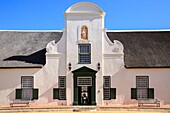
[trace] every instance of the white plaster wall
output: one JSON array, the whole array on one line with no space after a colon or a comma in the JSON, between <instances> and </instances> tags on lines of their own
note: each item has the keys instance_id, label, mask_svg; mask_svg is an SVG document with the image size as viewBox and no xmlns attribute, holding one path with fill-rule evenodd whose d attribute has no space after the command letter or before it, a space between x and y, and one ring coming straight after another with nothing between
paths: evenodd
<instances>
[{"instance_id":1,"label":"white plaster wall","mask_svg":"<svg viewBox=\"0 0 170 113\"><path fill-rule=\"evenodd\" d=\"M85 14L67 14L66 20L67 36L66 40L67 44L67 63L67 67L70 62L72 66L72 67L71 71L75 70L81 67L85 66L92 69L97 70L97 65L99 62L102 66L102 37L103 19L101 15L95 14L97 15ZM91 45L91 63L89 64L79 64L78 61L78 44L80 43L81 29L81 28L84 24L85 25L88 27L88 41ZM68 86L67 93L70 95L67 95L67 99L68 105L72 105L73 101L73 74L68 71L67 72L67 88ZM100 70L96 75L96 99L97 105L101 105L102 101L100 98L102 95L102 93L101 92L97 92L101 89L102 78L101 80L102 74L102 70Z\"/></svg>"},{"instance_id":2,"label":"white plaster wall","mask_svg":"<svg viewBox=\"0 0 170 113\"><path fill-rule=\"evenodd\" d=\"M44 67L41 70L34 74L36 83L35 84L35 88L36 86L39 90L39 99L33 102L32 105L43 105L48 106L53 105L51 106L58 105L66 105L67 103L65 100L63 101L57 99L53 99L53 88L58 88L58 80L59 76L66 76L66 38L65 36L66 32L67 31L63 30L63 35L58 43L54 43L54 41L49 42L47 45L46 50L47 48L46 59L46 63Z\"/></svg>"},{"instance_id":3,"label":"white plaster wall","mask_svg":"<svg viewBox=\"0 0 170 113\"><path fill-rule=\"evenodd\" d=\"M66 85L67 87L66 92L67 90L66 94L67 96L66 97L67 101L67 105L72 106L73 104L74 99L73 98L74 94L73 81L73 73L72 72L68 72L66 79L67 80Z\"/></svg>"},{"instance_id":4,"label":"white plaster wall","mask_svg":"<svg viewBox=\"0 0 170 113\"><path fill-rule=\"evenodd\" d=\"M102 61L102 19L100 16L94 17L96 16L86 15L70 15L68 16L67 17L67 63L69 63L69 61L72 65L72 70L78 69L79 68L85 65L88 67L93 69L96 70L96 67L97 63ZM79 42L78 37L81 35L79 29L80 31L79 27L83 25L87 25L88 29L88 31L89 37L88 35L89 42L91 45L91 64L78 64L78 46Z\"/></svg>"},{"instance_id":5,"label":"white plaster wall","mask_svg":"<svg viewBox=\"0 0 170 113\"><path fill-rule=\"evenodd\" d=\"M0 69L0 106L9 106L10 100L11 102L14 98L15 100L15 91L17 88L21 88L21 76L32 76L32 75L40 70L39 68L35 68L31 69ZM34 77L35 79L35 76Z\"/></svg>"},{"instance_id":6,"label":"white plaster wall","mask_svg":"<svg viewBox=\"0 0 170 113\"><path fill-rule=\"evenodd\" d=\"M32 105L47 105L45 106L52 105L56 105L54 104L58 105L57 101L53 99L53 88L58 88L58 84L59 68L59 64L60 66L59 62L60 56L56 57L56 56L52 58L48 58L47 61L48 62L41 70L34 74L35 78L34 81L35 79L35 87L39 89L39 99L35 101L34 102Z\"/></svg>"},{"instance_id":7,"label":"white plaster wall","mask_svg":"<svg viewBox=\"0 0 170 113\"><path fill-rule=\"evenodd\" d=\"M170 79L169 73L170 75L170 69L127 69L123 67L120 70L115 73L108 73L103 75L110 75L111 77L111 86L112 88L116 88L116 97L115 101L114 99L107 101L102 100L102 96L103 92L102 93L103 84L99 83L102 78L97 77L96 79L98 84L96 89L97 105L101 105L100 102L101 100L103 105L106 105L106 103L109 105L129 105L133 104L136 105L137 101L131 99L131 88L135 88L136 86L136 76L145 76L143 75L149 76L149 86L150 88L154 88L155 94L155 98L159 99L161 101L161 105L170 105L170 86L169 78ZM1 69L0 72L1 77L0 82L0 106L9 106L9 102L15 99L15 89L17 88L21 88L21 76L29 76L33 75L34 77L34 88L38 88L39 90L39 99L32 102L32 106L36 105L40 106L41 105L49 106L47 105L61 105L61 103L63 103L69 105L64 101L53 100L53 95L52 97L53 92L53 88L58 87L58 77L57 75L45 74L47 72L44 72L39 69ZM72 98L73 92L72 83L70 82L72 84L67 84L67 101L73 102ZM67 78L67 81L71 81L69 80L73 78L73 75L70 73ZM95 75L98 76L98 73Z\"/></svg>"},{"instance_id":8,"label":"white plaster wall","mask_svg":"<svg viewBox=\"0 0 170 113\"><path fill-rule=\"evenodd\" d=\"M161 101L161 105L169 105L170 103L170 86L169 78L170 79L169 73L170 75L170 69L132 69L121 68L120 70L113 74L111 74L111 86L112 88L116 88L116 99L114 99L107 101L103 100L103 104L106 105L106 104L111 105L129 105L133 104L136 105L138 101L131 99L131 88L136 88L136 76L149 76L149 86L150 88L154 88L154 97Z\"/></svg>"},{"instance_id":9,"label":"white plaster wall","mask_svg":"<svg viewBox=\"0 0 170 113\"><path fill-rule=\"evenodd\" d=\"M103 89L103 84L102 80L103 82L102 77L102 69L96 73L96 104L98 105L102 105L102 101Z\"/></svg>"},{"instance_id":10,"label":"white plaster wall","mask_svg":"<svg viewBox=\"0 0 170 113\"><path fill-rule=\"evenodd\" d=\"M113 84L115 79L112 79L115 74L119 72L123 72L120 70L124 69L124 54L123 50L124 48L120 41L114 40L114 42L111 42L106 33L106 29L103 29L103 39L102 41L104 46L103 47L103 66L102 64L103 70L102 78L103 80L103 76L111 76L111 88L115 88ZM102 98L99 98L102 100L102 104L103 104L107 105L112 103L114 101L103 100L103 95L102 96ZM121 100L119 98L117 99L118 101L114 103L121 103ZM120 81L116 83L118 83L119 84L123 82L121 81ZM101 84L103 85L103 81ZM102 91L102 95L103 93L103 89ZM121 97L121 95L118 96Z\"/></svg>"}]
</instances>

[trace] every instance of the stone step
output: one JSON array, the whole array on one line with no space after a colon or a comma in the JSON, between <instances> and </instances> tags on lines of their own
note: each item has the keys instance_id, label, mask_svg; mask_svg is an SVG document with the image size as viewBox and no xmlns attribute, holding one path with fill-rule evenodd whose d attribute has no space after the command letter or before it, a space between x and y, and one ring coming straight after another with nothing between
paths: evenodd
<instances>
[{"instance_id":1,"label":"stone step","mask_svg":"<svg viewBox=\"0 0 170 113\"><path fill-rule=\"evenodd\" d=\"M95 106L73 106L72 110L73 108L73 111L79 112L77 111L96 111L97 109L97 107Z\"/></svg>"}]
</instances>

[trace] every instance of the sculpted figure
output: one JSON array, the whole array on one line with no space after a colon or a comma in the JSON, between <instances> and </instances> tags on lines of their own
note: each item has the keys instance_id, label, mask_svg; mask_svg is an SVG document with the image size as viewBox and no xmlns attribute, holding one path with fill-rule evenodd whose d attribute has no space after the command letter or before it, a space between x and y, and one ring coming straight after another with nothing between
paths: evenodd
<instances>
[{"instance_id":1,"label":"sculpted figure","mask_svg":"<svg viewBox=\"0 0 170 113\"><path fill-rule=\"evenodd\" d=\"M88 28L86 26L82 26L81 31L81 39L88 40Z\"/></svg>"}]
</instances>

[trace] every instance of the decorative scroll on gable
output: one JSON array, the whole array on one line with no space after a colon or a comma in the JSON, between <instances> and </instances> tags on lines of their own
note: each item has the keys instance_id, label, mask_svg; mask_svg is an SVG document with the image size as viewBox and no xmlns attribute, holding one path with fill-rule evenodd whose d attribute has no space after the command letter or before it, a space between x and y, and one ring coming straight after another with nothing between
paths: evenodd
<instances>
[{"instance_id":1,"label":"decorative scroll on gable","mask_svg":"<svg viewBox=\"0 0 170 113\"><path fill-rule=\"evenodd\" d=\"M55 40L54 40L50 42L49 42L46 47L47 54L48 53L56 53L57 51L55 48L55 43L56 45Z\"/></svg>"},{"instance_id":2,"label":"decorative scroll on gable","mask_svg":"<svg viewBox=\"0 0 170 113\"><path fill-rule=\"evenodd\" d=\"M113 48L112 52L117 53L123 53L124 48L121 42L117 40L114 40Z\"/></svg>"},{"instance_id":3,"label":"decorative scroll on gable","mask_svg":"<svg viewBox=\"0 0 170 113\"><path fill-rule=\"evenodd\" d=\"M113 56L111 55L115 56L115 55L120 57L124 56L124 49L123 45L120 41L116 40L113 40L113 42L109 39L106 33L106 29L103 30L104 34L104 41L103 39L104 47L104 55L107 56Z\"/></svg>"},{"instance_id":4,"label":"decorative scroll on gable","mask_svg":"<svg viewBox=\"0 0 170 113\"><path fill-rule=\"evenodd\" d=\"M63 30L63 34L59 41L57 42L54 40L49 42L46 47L46 55L49 54L47 55L52 54L58 55L57 54L59 55L60 54L65 54L66 48L64 45L65 45L65 33L66 35L64 28Z\"/></svg>"}]
</instances>

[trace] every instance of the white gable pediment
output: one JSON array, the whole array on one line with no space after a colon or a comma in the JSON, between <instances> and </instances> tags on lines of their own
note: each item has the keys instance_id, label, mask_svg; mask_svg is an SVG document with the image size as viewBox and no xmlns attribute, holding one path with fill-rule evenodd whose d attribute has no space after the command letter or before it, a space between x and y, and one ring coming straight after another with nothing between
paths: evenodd
<instances>
[{"instance_id":1,"label":"white gable pediment","mask_svg":"<svg viewBox=\"0 0 170 113\"><path fill-rule=\"evenodd\" d=\"M71 7L67 9L66 13L104 13L102 9L96 5L88 2L82 2L75 4L71 6Z\"/></svg>"}]
</instances>

